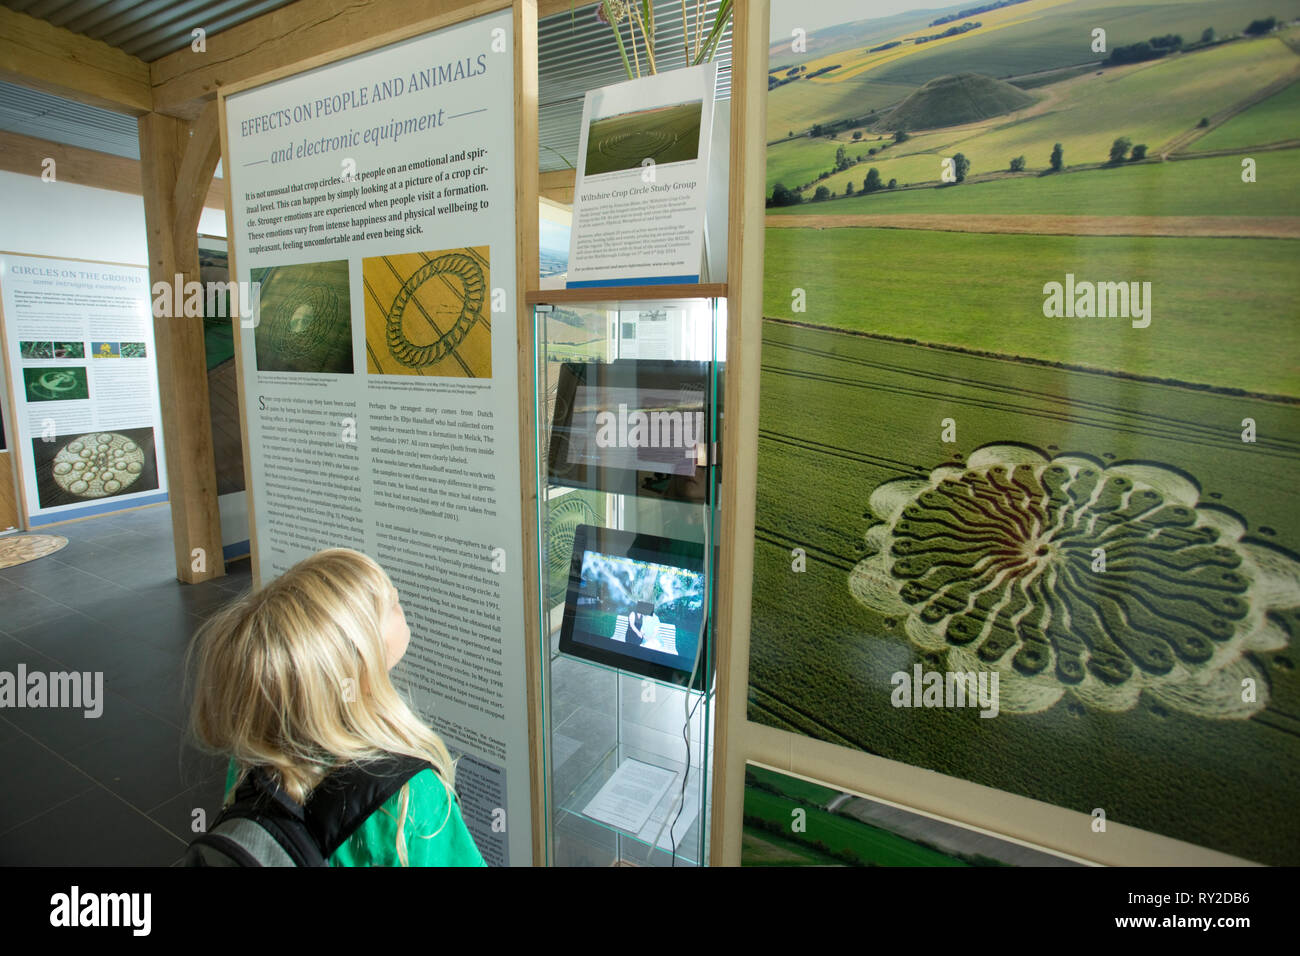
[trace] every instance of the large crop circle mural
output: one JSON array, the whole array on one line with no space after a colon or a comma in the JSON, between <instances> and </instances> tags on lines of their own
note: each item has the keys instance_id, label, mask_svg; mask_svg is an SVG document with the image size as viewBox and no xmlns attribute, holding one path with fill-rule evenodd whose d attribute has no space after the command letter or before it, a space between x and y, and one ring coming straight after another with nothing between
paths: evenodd
<instances>
[{"instance_id":1,"label":"large crop circle mural","mask_svg":"<svg viewBox=\"0 0 1300 956\"><path fill-rule=\"evenodd\" d=\"M924 653L946 652L950 670L999 672L1002 711L1028 713L1049 709L1068 693L1090 707L1108 711L1131 710L1144 692L1170 708L1204 717L1245 718L1266 706L1269 682L1251 653L1281 650L1289 639L1267 612L1300 605L1300 565L1281 551L1247 540L1245 523L1230 511L1201 502L1195 482L1177 470L1154 463L1105 464L1084 455L1048 456L1027 446L1004 444L980 448L962 465L939 466L925 479L894 480L879 485L870 495L870 510L877 522L866 533L868 555L850 572L849 590L865 606L902 621L911 644Z\"/></svg>"}]
</instances>

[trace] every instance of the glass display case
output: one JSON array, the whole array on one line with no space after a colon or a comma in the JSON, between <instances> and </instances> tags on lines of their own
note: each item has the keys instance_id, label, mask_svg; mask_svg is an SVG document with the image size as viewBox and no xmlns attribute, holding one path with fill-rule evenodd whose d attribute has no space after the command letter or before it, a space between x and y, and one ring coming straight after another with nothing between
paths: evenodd
<instances>
[{"instance_id":1,"label":"glass display case","mask_svg":"<svg viewBox=\"0 0 1300 956\"><path fill-rule=\"evenodd\" d=\"M713 617L717 533L725 299L708 295L668 298L662 289L535 292L534 296L535 420L538 469L539 590L541 614L547 864L555 865L707 865L714 692ZM625 297L593 302L595 293Z\"/></svg>"}]
</instances>

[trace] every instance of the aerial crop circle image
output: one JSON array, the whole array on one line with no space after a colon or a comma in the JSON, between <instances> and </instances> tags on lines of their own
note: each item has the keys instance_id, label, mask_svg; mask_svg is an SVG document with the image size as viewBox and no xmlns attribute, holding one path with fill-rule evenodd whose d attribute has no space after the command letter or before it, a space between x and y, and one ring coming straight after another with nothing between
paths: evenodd
<instances>
[{"instance_id":1,"label":"aerial crop circle image","mask_svg":"<svg viewBox=\"0 0 1300 956\"><path fill-rule=\"evenodd\" d=\"M491 250L487 245L379 256L362 259L367 366L369 374L485 379L492 377L492 323L488 297L491 284Z\"/></svg>"},{"instance_id":2,"label":"aerial crop circle image","mask_svg":"<svg viewBox=\"0 0 1300 956\"><path fill-rule=\"evenodd\" d=\"M588 133L585 174L589 176L638 168L648 159L661 165L697 159L702 120L702 101L695 101L592 119Z\"/></svg>"},{"instance_id":3,"label":"aerial crop circle image","mask_svg":"<svg viewBox=\"0 0 1300 956\"><path fill-rule=\"evenodd\" d=\"M1300 606L1300 565L1279 552L1243 541L1245 525L1224 509L1200 507L1198 488L1178 471L1149 463L1109 466L1079 455L1050 458L1022 445L992 445L974 452L964 466L941 466L924 479L883 482L871 495L870 510L881 521L866 532L869 554L849 575L849 589L865 605L903 620L908 639L922 652L947 652L951 669L1000 671L1002 711L1028 713L1052 707L1068 692L1089 707L1118 712L1135 707L1144 691L1167 707L1203 717L1244 718L1266 707L1267 679L1249 653L1282 650L1289 636L1268 618L1269 609ZM1258 694L1242 695L1245 678L1260 688Z\"/></svg>"},{"instance_id":4,"label":"aerial crop circle image","mask_svg":"<svg viewBox=\"0 0 1300 956\"><path fill-rule=\"evenodd\" d=\"M127 437L116 433L103 432L81 436L65 446L56 454L51 470L54 479L62 489L80 498L98 498L119 493L137 481L145 469L145 455L139 445Z\"/></svg>"},{"instance_id":5,"label":"aerial crop circle image","mask_svg":"<svg viewBox=\"0 0 1300 956\"><path fill-rule=\"evenodd\" d=\"M464 254L452 253L429 260L409 277L393 302L387 318L387 338L390 351L399 362L410 368L422 368L435 364L459 346L475 320L481 318L485 297L484 271L475 260ZM423 284L444 275L459 278L462 287L461 308L454 324L432 341L416 343L407 336L402 322L408 305Z\"/></svg>"}]
</instances>

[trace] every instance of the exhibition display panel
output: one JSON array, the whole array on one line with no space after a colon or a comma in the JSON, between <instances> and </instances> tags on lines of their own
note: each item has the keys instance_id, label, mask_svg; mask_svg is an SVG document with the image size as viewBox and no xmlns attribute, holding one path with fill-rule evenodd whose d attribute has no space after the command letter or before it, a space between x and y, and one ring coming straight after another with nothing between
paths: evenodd
<instances>
[{"instance_id":1,"label":"exhibition display panel","mask_svg":"<svg viewBox=\"0 0 1300 956\"><path fill-rule=\"evenodd\" d=\"M712 629L718 515L720 406L726 315L725 298L662 298L674 290L624 290L636 298L598 302L569 291L534 293L535 418L538 470L539 594L543 697L543 773L545 782L546 862L559 865L707 865L715 666Z\"/></svg>"}]
</instances>

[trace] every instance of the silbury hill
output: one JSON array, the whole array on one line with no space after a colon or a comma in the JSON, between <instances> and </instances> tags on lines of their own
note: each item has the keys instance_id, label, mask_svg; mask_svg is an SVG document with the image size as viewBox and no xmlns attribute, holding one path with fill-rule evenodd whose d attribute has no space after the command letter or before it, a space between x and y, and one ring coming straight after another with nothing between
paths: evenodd
<instances>
[{"instance_id":1,"label":"silbury hill","mask_svg":"<svg viewBox=\"0 0 1300 956\"><path fill-rule=\"evenodd\" d=\"M967 72L935 78L911 94L882 120L881 127L892 130L909 130L936 129L962 125L1009 113L1031 105L1036 101L1033 96L1007 82L985 75Z\"/></svg>"}]
</instances>

